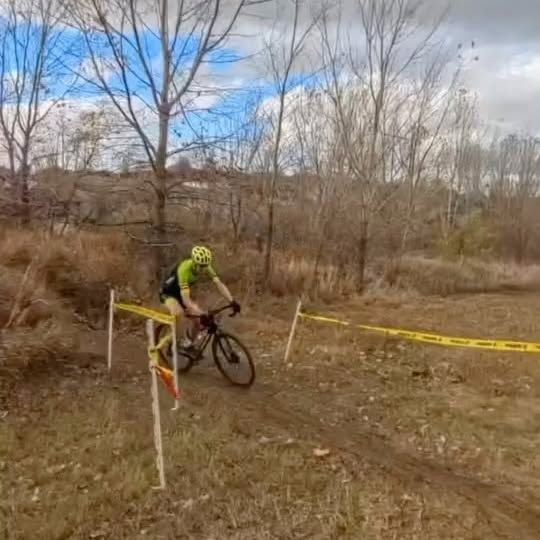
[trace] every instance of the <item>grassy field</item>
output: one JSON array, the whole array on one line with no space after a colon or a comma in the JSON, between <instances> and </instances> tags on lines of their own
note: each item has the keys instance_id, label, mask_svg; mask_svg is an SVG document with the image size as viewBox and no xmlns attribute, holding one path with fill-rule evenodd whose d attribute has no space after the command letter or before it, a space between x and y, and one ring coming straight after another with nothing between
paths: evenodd
<instances>
[{"instance_id":1,"label":"grassy field","mask_svg":"<svg viewBox=\"0 0 540 540\"><path fill-rule=\"evenodd\" d=\"M209 361L181 379L183 395L181 410L173 413L168 395L161 394L168 488L164 493L152 489L156 482L148 373L141 333L119 336L114 371L109 378L105 368L105 337L101 331L87 331L70 361L28 371L24 379L14 382L0 405L0 539L122 538L185 539L392 538L399 539L540 538L539 458L540 374L538 356L441 348L387 340L383 337L306 321L300 324L290 364L283 365L283 350L293 305L276 302L248 312L232 326L253 349L259 375L255 386L248 392L229 388ZM540 295L530 294L480 295L441 299L384 298L375 296L323 311L361 322L395 325L458 335L538 340L537 321Z\"/></svg>"}]
</instances>

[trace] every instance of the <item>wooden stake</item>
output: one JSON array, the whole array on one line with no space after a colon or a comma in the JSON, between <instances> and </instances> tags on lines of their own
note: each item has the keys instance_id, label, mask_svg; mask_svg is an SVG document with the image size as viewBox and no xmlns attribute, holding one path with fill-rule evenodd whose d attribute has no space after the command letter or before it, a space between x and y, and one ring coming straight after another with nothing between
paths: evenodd
<instances>
[{"instance_id":1,"label":"wooden stake","mask_svg":"<svg viewBox=\"0 0 540 540\"><path fill-rule=\"evenodd\" d=\"M178 356L177 341L177 337L176 318L171 326L172 342L173 361L174 377L174 383L177 393L179 389L178 370ZM175 399L175 404L172 410L177 411L179 408L179 398Z\"/></svg>"},{"instance_id":2,"label":"wooden stake","mask_svg":"<svg viewBox=\"0 0 540 540\"><path fill-rule=\"evenodd\" d=\"M289 358L295 333L298 320L301 311L302 303L299 299L296 309L289 336L286 349L284 359L284 361L286 364Z\"/></svg>"},{"instance_id":3,"label":"wooden stake","mask_svg":"<svg viewBox=\"0 0 540 540\"><path fill-rule=\"evenodd\" d=\"M110 372L112 368L112 362L113 342L114 320L115 291L112 288L110 291L109 316L108 331L108 352L107 361L108 371Z\"/></svg>"},{"instance_id":4,"label":"wooden stake","mask_svg":"<svg viewBox=\"0 0 540 540\"><path fill-rule=\"evenodd\" d=\"M154 440L156 452L156 465L159 476L159 486L156 486L156 489L165 489L166 487L162 441L161 422L160 416L159 397L158 383L156 370L151 361L150 365L151 379L152 406L154 425ZM147 319L147 325L148 345L150 349L155 347L154 324L153 320Z\"/></svg>"}]
</instances>

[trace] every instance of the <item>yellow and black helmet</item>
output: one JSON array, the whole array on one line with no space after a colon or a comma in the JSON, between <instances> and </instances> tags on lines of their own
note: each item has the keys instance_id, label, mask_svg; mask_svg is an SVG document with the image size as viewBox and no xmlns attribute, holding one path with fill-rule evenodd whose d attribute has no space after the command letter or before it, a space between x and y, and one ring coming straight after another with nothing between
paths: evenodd
<instances>
[{"instance_id":1,"label":"yellow and black helmet","mask_svg":"<svg viewBox=\"0 0 540 540\"><path fill-rule=\"evenodd\" d=\"M207 266L211 264L212 260L212 255L211 251L207 248L203 246L194 246L191 252L191 258L194 263L201 266Z\"/></svg>"}]
</instances>

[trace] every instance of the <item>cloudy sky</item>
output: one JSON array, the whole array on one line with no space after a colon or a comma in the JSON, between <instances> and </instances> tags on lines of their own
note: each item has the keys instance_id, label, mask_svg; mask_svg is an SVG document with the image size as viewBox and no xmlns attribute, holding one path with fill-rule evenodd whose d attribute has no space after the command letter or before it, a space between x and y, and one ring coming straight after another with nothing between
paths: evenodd
<instances>
[{"instance_id":1,"label":"cloudy sky","mask_svg":"<svg viewBox=\"0 0 540 540\"><path fill-rule=\"evenodd\" d=\"M471 64L467 72L466 80L469 85L478 92L482 116L491 123L496 123L504 129L513 129L540 132L540 0L449 0L449 11L447 21L443 28L445 37L455 42L462 42L469 46L473 39L479 60ZM446 5L442 0L429 0L435 4Z\"/></svg>"},{"instance_id":2,"label":"cloudy sky","mask_svg":"<svg viewBox=\"0 0 540 540\"><path fill-rule=\"evenodd\" d=\"M480 118L490 128L497 127L502 134L512 131L540 134L540 0L425 0L419 13L420 21L419 37L423 31L427 32L434 19L447 10L446 16L436 37L444 41L454 60L458 55L458 44L462 44L461 52L466 57L463 83L478 95ZM248 60L231 64L204 65L197 78L194 95L196 106L204 107L219 102L224 96L214 92L212 88L252 89L255 82L265 89L268 99L272 99L272 87L263 55L257 55L267 43L279 44L290 29L292 17L291 0L274 0L252 6L243 14L226 46L228 52L234 57L255 56ZM342 5L344 25L348 25L351 40L361 42L361 29L357 6L360 0L331 0ZM159 42L147 32L149 59L159 72ZM304 0L301 20L304 25L309 20L310 10L315 10L321 2L330 0ZM82 94L70 97L76 108L91 109L92 96ZM309 47L317 49L320 39L318 32L313 32ZM213 119L209 114L199 119L206 129ZM300 76L295 79L295 84L302 80L302 66L296 66ZM224 6L237 4L238 0L223 0ZM244 92L240 102L251 92ZM223 24L229 19L224 13Z\"/></svg>"},{"instance_id":3,"label":"cloudy sky","mask_svg":"<svg viewBox=\"0 0 540 540\"><path fill-rule=\"evenodd\" d=\"M540 0L425 0L420 14L427 29L435 17L448 10L438 36L445 40L450 48L457 52L457 44L462 43L467 59L464 80L467 86L478 93L480 113L483 120L491 125L495 125L506 131L512 130L540 132ZM286 0L276 7L275 3L249 10L256 16L251 19L244 18L245 28L260 27L263 31L252 39L249 47L255 49L260 38L277 20L285 23L291 20L290 12L285 9ZM355 19L354 12L358 0L342 0L343 8L347 14L345 18L350 22ZM474 40L474 51L470 47Z\"/></svg>"}]
</instances>

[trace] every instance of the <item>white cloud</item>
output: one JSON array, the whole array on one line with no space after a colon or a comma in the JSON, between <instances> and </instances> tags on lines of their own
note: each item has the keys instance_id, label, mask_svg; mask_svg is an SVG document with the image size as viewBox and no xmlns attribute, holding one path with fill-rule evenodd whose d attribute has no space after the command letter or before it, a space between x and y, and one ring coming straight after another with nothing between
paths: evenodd
<instances>
[{"instance_id":1,"label":"white cloud","mask_svg":"<svg viewBox=\"0 0 540 540\"><path fill-rule=\"evenodd\" d=\"M482 119L488 124L496 125L506 131L529 131L535 134L540 133L540 101L538 97L540 93L540 50L531 50L527 53L517 51L511 47L503 48L488 47L478 50L479 60L478 65L473 67L467 72L465 80L469 87L476 91L479 96L479 106Z\"/></svg>"},{"instance_id":2,"label":"white cloud","mask_svg":"<svg viewBox=\"0 0 540 540\"><path fill-rule=\"evenodd\" d=\"M467 68L464 74L464 81L469 89L478 93L481 117L489 124L494 124L505 130L526 130L536 133L540 131L540 41L538 34L538 21L540 17L540 0L451 0L448 18L437 35L453 47L463 42L467 58ZM231 35L223 44L246 56L256 55L262 51L267 41L286 43L292 19L292 3L288 0L276 0L248 7L240 17ZM190 109L206 109L217 106L225 88L248 88L269 78L260 55L247 60L229 65L227 69L217 69L209 64L203 64L185 103ZM349 27L353 44L362 50L362 35L357 7L360 0L342 0L344 25ZM447 0L426 0L420 14L420 25L425 31L447 4ZM311 37L303 57L296 67L297 72L308 69L315 50L320 46L320 37L316 30ZM157 132L157 119L155 114L147 109L140 100L136 100L136 106L144 123L153 138ZM68 101L74 109L74 115L96 106L94 98L85 100L73 99ZM321 0L309 0L303 3L301 24L305 25ZM83 63L83 71L89 78L94 76L93 67L87 58ZM229 16L239 0L225 0L225 13ZM103 60L102 67L109 81L116 70ZM159 75L160 60L156 58L154 67ZM220 22L222 26L228 20L225 16ZM56 112L50 118L54 125ZM112 138L108 144L115 146ZM476 45L471 51L472 40Z\"/></svg>"},{"instance_id":3,"label":"white cloud","mask_svg":"<svg viewBox=\"0 0 540 540\"><path fill-rule=\"evenodd\" d=\"M496 124L507 130L529 130L535 133L540 132L540 83L539 79L540 57L540 40L537 23L540 19L540 1L532 0L425 0L419 13L420 28L426 30L448 6L448 15L436 36L446 41L455 60L458 56L457 43L463 44L462 52L466 58L467 68L464 80L470 90L477 92L480 97L479 106L484 120L490 124ZM250 10L255 16L250 17L244 16L240 21L240 34L248 35L249 39L243 38L233 39L233 43L244 50L254 53L262 49L275 24L282 30L287 22L291 21L291 2L272 2ZM342 0L342 20L351 30L352 43L362 49L362 35L358 12L359 0ZM261 74L252 65L238 65L237 70L252 76ZM314 47L320 46L319 37L315 31L310 44ZM313 9L316 3L307 2L308 6ZM255 66L261 67L260 61L255 60ZM304 17L310 15L307 8Z\"/></svg>"},{"instance_id":4,"label":"white cloud","mask_svg":"<svg viewBox=\"0 0 540 540\"><path fill-rule=\"evenodd\" d=\"M76 71L85 79L92 81L97 81L96 74L96 65L97 67L97 72L102 75L105 82L110 82L113 77L119 72L112 61L98 57L92 60L89 56L82 61Z\"/></svg>"}]
</instances>

